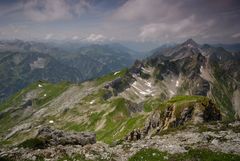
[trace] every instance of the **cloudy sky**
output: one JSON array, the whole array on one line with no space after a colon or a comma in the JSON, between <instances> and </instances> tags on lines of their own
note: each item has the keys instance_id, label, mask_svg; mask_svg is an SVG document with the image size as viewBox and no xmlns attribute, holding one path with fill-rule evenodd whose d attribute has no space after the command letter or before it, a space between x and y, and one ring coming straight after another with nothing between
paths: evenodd
<instances>
[{"instance_id":1,"label":"cloudy sky","mask_svg":"<svg viewBox=\"0 0 240 161\"><path fill-rule=\"evenodd\" d=\"M201 43L231 43L240 42L240 0L0 0L0 39L14 39L37 40L71 40L76 41L78 40L92 42L117 41L150 42L168 43L173 42L179 42L191 38Z\"/></svg>"}]
</instances>

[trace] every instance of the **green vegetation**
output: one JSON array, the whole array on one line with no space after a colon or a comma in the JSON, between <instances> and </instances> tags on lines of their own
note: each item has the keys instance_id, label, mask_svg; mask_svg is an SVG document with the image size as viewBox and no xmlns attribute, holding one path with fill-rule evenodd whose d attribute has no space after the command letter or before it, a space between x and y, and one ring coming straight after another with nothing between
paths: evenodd
<instances>
[{"instance_id":1,"label":"green vegetation","mask_svg":"<svg viewBox=\"0 0 240 161\"><path fill-rule=\"evenodd\" d=\"M25 101L23 101L26 96L26 94L32 91L37 91L35 92L38 96L32 100L31 101L33 107L36 108L43 106L50 101L58 96L69 87L69 83L65 82L57 83L56 84L50 83L43 81L39 81L30 85L11 97L11 98L4 103L0 105L0 111L5 109L9 107L19 107ZM1 127L0 130L0 134L6 132L6 130L7 130L15 125L22 119L25 117L28 117L29 113L23 113L24 109L25 108L19 108L18 110L19 112L14 115L13 116L11 111L4 114L4 117L0 118ZM40 89L39 84L42 86Z\"/></svg>"},{"instance_id":2,"label":"green vegetation","mask_svg":"<svg viewBox=\"0 0 240 161\"><path fill-rule=\"evenodd\" d=\"M182 86L178 87L177 92L178 95L185 95L188 90L190 87L189 86L189 82L188 81L184 81L181 85Z\"/></svg>"},{"instance_id":3,"label":"green vegetation","mask_svg":"<svg viewBox=\"0 0 240 161\"><path fill-rule=\"evenodd\" d=\"M43 92L39 95L39 99L36 100L36 105L41 106L60 95L62 93L69 87L70 83L66 82L63 82L54 84L50 83L46 83L42 84L43 88L42 86Z\"/></svg>"},{"instance_id":4,"label":"green vegetation","mask_svg":"<svg viewBox=\"0 0 240 161\"><path fill-rule=\"evenodd\" d=\"M174 104L176 108L175 109L175 116L178 118L183 110L184 108L189 107L189 108L193 106L195 105L193 104L199 103L206 104L210 101L209 100L207 97L201 96L176 96L172 98L173 99L168 100L166 104L168 105L172 105Z\"/></svg>"},{"instance_id":5,"label":"green vegetation","mask_svg":"<svg viewBox=\"0 0 240 161\"><path fill-rule=\"evenodd\" d=\"M66 122L63 128L64 130L65 128L68 132L68 130L73 131L79 132L84 131L86 126L82 123L70 122Z\"/></svg>"},{"instance_id":6,"label":"green vegetation","mask_svg":"<svg viewBox=\"0 0 240 161\"><path fill-rule=\"evenodd\" d=\"M164 157L167 156L167 153L159 152L161 151L154 149L152 149L148 148L150 149L143 149L138 152L129 159L129 161L163 161L165 160Z\"/></svg>"},{"instance_id":7,"label":"green vegetation","mask_svg":"<svg viewBox=\"0 0 240 161\"><path fill-rule=\"evenodd\" d=\"M234 112L235 114L231 100L233 92L233 86L230 84L228 83L230 82L228 73L224 72L224 71L217 62L213 62L212 64L214 76L215 76L216 80L212 89L212 94L216 102L224 113L226 114L225 120L233 120L234 118Z\"/></svg>"},{"instance_id":8,"label":"green vegetation","mask_svg":"<svg viewBox=\"0 0 240 161\"><path fill-rule=\"evenodd\" d=\"M11 118L10 114L6 113L4 117L0 119L1 126L0 130L0 134L1 133L5 132L8 128L16 124L15 123L14 121L13 123L12 116Z\"/></svg>"},{"instance_id":9,"label":"green vegetation","mask_svg":"<svg viewBox=\"0 0 240 161\"><path fill-rule=\"evenodd\" d=\"M2 111L11 106L14 106L19 105L24 95L28 92L32 90L37 88L38 82L34 83L23 89L12 96L1 104L0 105L0 111Z\"/></svg>"},{"instance_id":10,"label":"green vegetation","mask_svg":"<svg viewBox=\"0 0 240 161\"><path fill-rule=\"evenodd\" d=\"M165 152L160 152L160 151L156 149L152 149L148 148L150 149L143 149L138 152L128 160L131 161L187 161L185 160L192 161L235 161L240 160L240 155L221 153L223 152L215 152L205 149L192 149L185 153L173 154L169 154Z\"/></svg>"},{"instance_id":11,"label":"green vegetation","mask_svg":"<svg viewBox=\"0 0 240 161\"><path fill-rule=\"evenodd\" d=\"M103 115L105 112L106 111L102 111L100 112L96 112L92 113L89 117L89 120L86 122L78 124L80 123L70 122L69 122L64 126L69 130L71 130L79 132L80 131L93 131L97 128L96 127L97 122L101 120Z\"/></svg>"},{"instance_id":12,"label":"green vegetation","mask_svg":"<svg viewBox=\"0 0 240 161\"><path fill-rule=\"evenodd\" d=\"M125 69L124 69L120 71L115 73L111 73L99 78L98 77L95 81L97 86L98 85L99 85L106 82L111 81L119 77L123 77L126 73L128 70L126 67Z\"/></svg>"},{"instance_id":13,"label":"green vegetation","mask_svg":"<svg viewBox=\"0 0 240 161\"><path fill-rule=\"evenodd\" d=\"M121 98L117 98L106 103L106 106L111 107L106 110L104 110L100 112L96 112L89 114L88 119L86 122L76 123L78 122L68 122L64 125L64 129L76 131L95 131L97 135L97 140L99 140L103 141L107 143L111 143L118 140L122 139L129 133L134 129L138 128L143 126L144 121L146 118L146 116L139 114L132 115L130 111L129 110L130 103L128 100ZM102 128L99 128L99 127L101 123Z\"/></svg>"},{"instance_id":14,"label":"green vegetation","mask_svg":"<svg viewBox=\"0 0 240 161\"><path fill-rule=\"evenodd\" d=\"M174 105L176 107L175 112L176 116L178 116L185 107L189 107L196 103L200 102L205 104L210 100L206 97L202 96L189 96L185 95L187 96L176 96L167 101L161 102L161 100L150 100L146 102L145 102L144 106L144 110L145 112L149 112L153 110L158 110L162 112L167 108Z\"/></svg>"},{"instance_id":15,"label":"green vegetation","mask_svg":"<svg viewBox=\"0 0 240 161\"><path fill-rule=\"evenodd\" d=\"M18 147L28 148L37 149L41 149L45 147L46 141L38 138L32 138L27 140L26 140L17 146L20 146Z\"/></svg>"},{"instance_id":16,"label":"green vegetation","mask_svg":"<svg viewBox=\"0 0 240 161\"><path fill-rule=\"evenodd\" d=\"M160 99L150 99L144 102L144 112L150 112L154 110L162 104L162 100Z\"/></svg>"},{"instance_id":17,"label":"green vegetation","mask_svg":"<svg viewBox=\"0 0 240 161\"><path fill-rule=\"evenodd\" d=\"M144 116L140 115L131 116L129 109L128 109L130 102L122 98L120 98L113 100L111 103L111 107L115 109L107 115L106 118L106 122L104 128L103 128L97 132L97 138L98 140L102 140L107 143L112 143L112 142L117 140L122 139L131 131L134 129L142 126L145 118Z\"/></svg>"},{"instance_id":18,"label":"green vegetation","mask_svg":"<svg viewBox=\"0 0 240 161\"><path fill-rule=\"evenodd\" d=\"M103 103L104 103L107 98L111 95L112 95L111 91L110 91L106 89L99 89L97 92L90 94L83 98L82 101L86 103L86 102L88 103L94 100L96 101L94 102Z\"/></svg>"},{"instance_id":19,"label":"green vegetation","mask_svg":"<svg viewBox=\"0 0 240 161\"><path fill-rule=\"evenodd\" d=\"M41 106L53 99L57 97L59 95L69 87L70 83L66 82L62 82L54 84L55 83L50 83L43 81L40 81L36 82L23 89L11 97L3 103L0 106L0 111L2 111L7 108L11 106L18 106L20 105L22 100L27 93L38 88L42 90L37 99L33 100L33 104L39 106ZM42 88L37 87L40 83L42 86ZM47 96L44 96L45 95Z\"/></svg>"},{"instance_id":20,"label":"green vegetation","mask_svg":"<svg viewBox=\"0 0 240 161\"><path fill-rule=\"evenodd\" d=\"M232 107L231 99L229 97L224 91L224 89L221 85L217 84L215 84L212 89L212 93L214 96L214 98L216 102L219 106L222 112L223 111L226 115L225 120L233 120L234 118L234 113L235 113L233 108Z\"/></svg>"},{"instance_id":21,"label":"green vegetation","mask_svg":"<svg viewBox=\"0 0 240 161\"><path fill-rule=\"evenodd\" d=\"M167 101L167 102L172 103L177 103L186 102L197 101L201 101L207 98L203 96L192 96L186 95L184 96L176 96Z\"/></svg>"},{"instance_id":22,"label":"green vegetation","mask_svg":"<svg viewBox=\"0 0 240 161\"><path fill-rule=\"evenodd\" d=\"M116 99L111 102L111 107L115 109L107 115L106 118L106 123L103 129L99 130L99 131L97 134L97 138L98 140L102 140L108 143L111 143L112 141L117 139L115 136L116 133L119 132L120 129L119 128L123 122L127 120L130 116L127 107L126 100L122 98L118 98L120 99Z\"/></svg>"},{"instance_id":23,"label":"green vegetation","mask_svg":"<svg viewBox=\"0 0 240 161\"><path fill-rule=\"evenodd\" d=\"M0 161L13 161L13 160L7 157L0 157Z\"/></svg>"},{"instance_id":24,"label":"green vegetation","mask_svg":"<svg viewBox=\"0 0 240 161\"><path fill-rule=\"evenodd\" d=\"M135 128L141 127L144 122L145 117L141 115L137 116L131 117L130 118L121 120L119 122L113 121L115 122L110 122L112 121L110 117L108 115L104 127L97 131L96 132L97 136L97 140L103 141L107 143L111 143L120 139L122 139ZM79 131L84 131L88 130L93 131L97 129L96 123L100 121L104 121L101 118L102 115L98 114L92 114L96 116L95 117L93 122L89 122L89 124L87 124L67 123L65 127L67 127L68 130ZM91 116L92 118L94 117L92 116Z\"/></svg>"}]
</instances>

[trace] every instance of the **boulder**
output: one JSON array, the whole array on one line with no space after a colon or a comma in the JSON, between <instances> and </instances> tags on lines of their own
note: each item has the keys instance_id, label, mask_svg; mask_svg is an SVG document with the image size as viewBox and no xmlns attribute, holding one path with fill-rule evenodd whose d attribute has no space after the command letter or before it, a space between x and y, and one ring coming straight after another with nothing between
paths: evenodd
<instances>
[{"instance_id":1,"label":"boulder","mask_svg":"<svg viewBox=\"0 0 240 161\"><path fill-rule=\"evenodd\" d=\"M43 127L43 128L39 130L37 135L36 138L40 139L45 141L47 145L51 146L62 145L81 145L83 146L88 144L92 144L96 143L96 134L92 132L66 132L59 130L52 129L49 127Z\"/></svg>"}]
</instances>

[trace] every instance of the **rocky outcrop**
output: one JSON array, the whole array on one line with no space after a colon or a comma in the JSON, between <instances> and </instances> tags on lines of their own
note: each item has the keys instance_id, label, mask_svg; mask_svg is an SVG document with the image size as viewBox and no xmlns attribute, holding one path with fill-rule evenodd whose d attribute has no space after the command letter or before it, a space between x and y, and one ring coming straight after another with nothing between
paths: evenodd
<instances>
[{"instance_id":1,"label":"rocky outcrop","mask_svg":"<svg viewBox=\"0 0 240 161\"><path fill-rule=\"evenodd\" d=\"M111 90L114 96L116 96L120 93L124 91L125 89L129 88L131 83L133 83L135 79L132 76L128 70L125 75L122 77L117 78L104 86L104 88Z\"/></svg>"},{"instance_id":2,"label":"rocky outcrop","mask_svg":"<svg viewBox=\"0 0 240 161\"><path fill-rule=\"evenodd\" d=\"M137 60L136 60L133 66L129 69L130 73L134 74L138 74L141 73L142 69L142 67L144 67L143 63L141 61Z\"/></svg>"},{"instance_id":3,"label":"rocky outcrop","mask_svg":"<svg viewBox=\"0 0 240 161\"><path fill-rule=\"evenodd\" d=\"M210 99L206 98L205 99L193 103L189 103L181 105L182 106L175 104L169 105L164 109L166 110L157 110L152 112L145 123L145 125L143 129L139 130L135 130L131 132L130 133L125 139L129 141L132 141L140 139L148 135L149 136L153 134L159 133L161 131L171 128L175 128L179 126L183 125L187 123L197 124L206 122L215 121L221 120L221 115L220 111Z\"/></svg>"},{"instance_id":4,"label":"rocky outcrop","mask_svg":"<svg viewBox=\"0 0 240 161\"><path fill-rule=\"evenodd\" d=\"M96 134L91 132L78 132L80 133L74 132L66 132L58 130L55 130L48 127L43 127L45 128L40 129L36 137L37 138L41 140L44 140L47 146L66 145L81 145L83 146L88 144L92 144L96 143Z\"/></svg>"},{"instance_id":5,"label":"rocky outcrop","mask_svg":"<svg viewBox=\"0 0 240 161\"><path fill-rule=\"evenodd\" d=\"M126 136L125 140L129 140L134 141L141 139L143 135L142 134L140 130L141 129L135 129L131 132L130 133L130 134Z\"/></svg>"},{"instance_id":6,"label":"rocky outcrop","mask_svg":"<svg viewBox=\"0 0 240 161\"><path fill-rule=\"evenodd\" d=\"M126 161L137 152L144 148L153 148L166 153L174 154L178 154L187 152L191 149L200 149L205 148L215 152L220 152L240 155L240 141L239 136L240 122L232 122L234 123L224 124L219 123L213 124L205 124L198 126L188 125L185 129L181 129L167 133L163 135L157 135L150 138L144 138L140 140L133 142L123 142L120 144L114 146L110 146L101 142L94 144L90 144L85 146L75 145L64 145L52 146L45 149L39 149L19 148L17 147L9 149L0 149L0 160L16 160L20 161L31 160L48 160L52 161L65 160L79 160L79 158L74 158L74 156L81 156L81 160L88 160L97 161L101 160L110 161Z\"/></svg>"}]
</instances>

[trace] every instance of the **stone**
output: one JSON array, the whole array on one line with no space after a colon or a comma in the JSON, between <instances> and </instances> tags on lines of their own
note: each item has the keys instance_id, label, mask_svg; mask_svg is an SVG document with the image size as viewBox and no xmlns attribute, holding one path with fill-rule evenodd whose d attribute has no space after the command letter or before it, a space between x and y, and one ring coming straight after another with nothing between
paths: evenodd
<instances>
[{"instance_id":1,"label":"stone","mask_svg":"<svg viewBox=\"0 0 240 161\"><path fill-rule=\"evenodd\" d=\"M88 144L92 144L96 143L96 134L92 132L78 132L80 133L74 132L65 132L58 130L54 130L48 127L44 127L39 130L37 135L36 137L40 139L45 140L47 144L52 145L68 145L66 144L75 145L81 145L83 146Z\"/></svg>"},{"instance_id":2,"label":"stone","mask_svg":"<svg viewBox=\"0 0 240 161\"><path fill-rule=\"evenodd\" d=\"M37 159L36 156L32 156L32 160L35 161Z\"/></svg>"},{"instance_id":3,"label":"stone","mask_svg":"<svg viewBox=\"0 0 240 161\"><path fill-rule=\"evenodd\" d=\"M211 142L213 145L218 146L219 145L219 141L217 139L213 139Z\"/></svg>"}]
</instances>

